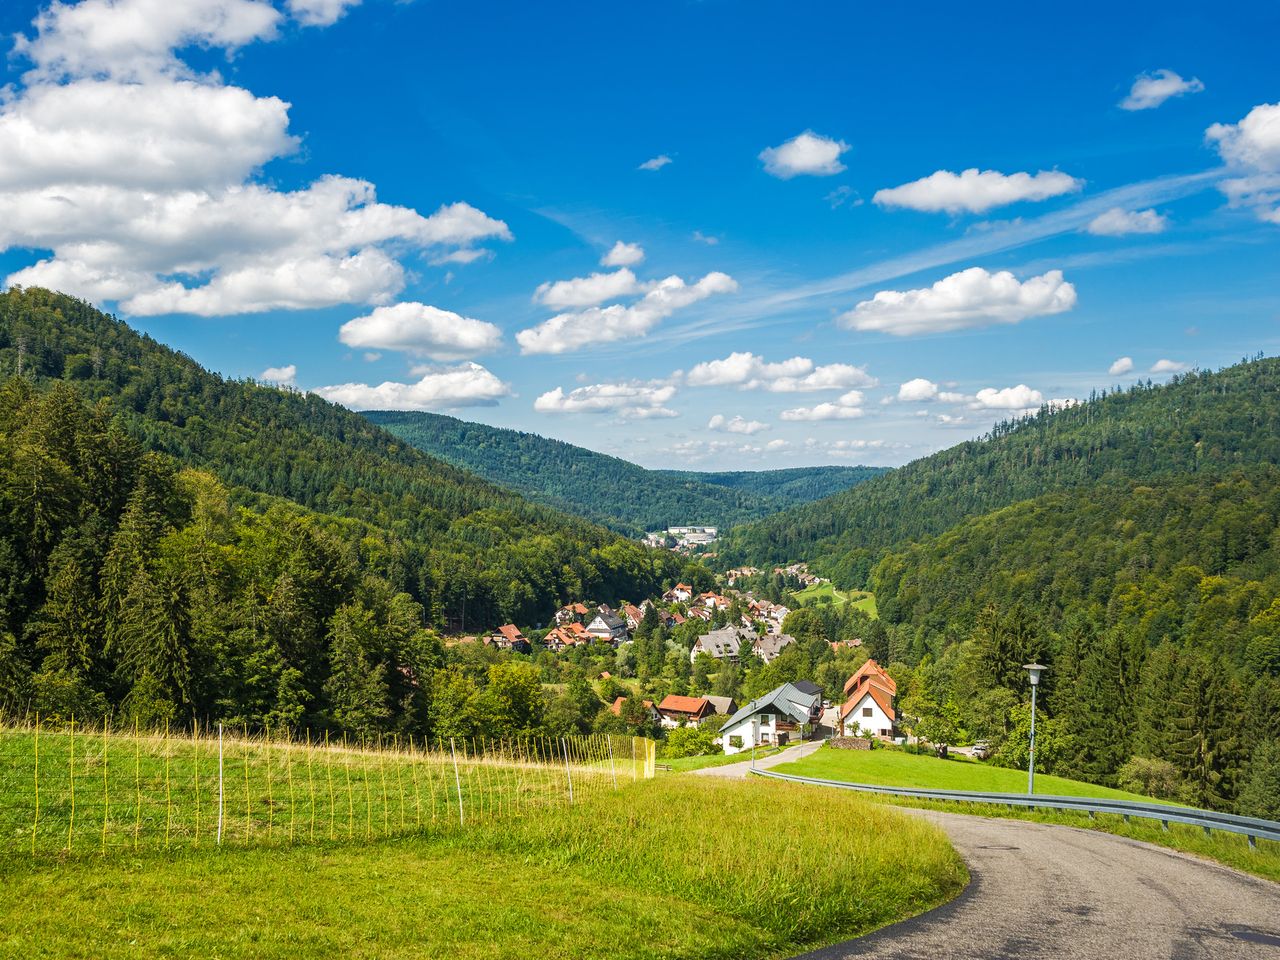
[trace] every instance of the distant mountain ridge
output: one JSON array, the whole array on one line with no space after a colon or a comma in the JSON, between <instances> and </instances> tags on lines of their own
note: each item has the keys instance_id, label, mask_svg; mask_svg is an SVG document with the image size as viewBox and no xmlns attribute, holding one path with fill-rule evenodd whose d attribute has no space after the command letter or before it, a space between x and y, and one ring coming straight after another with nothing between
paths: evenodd
<instances>
[{"instance_id":1,"label":"distant mountain ridge","mask_svg":"<svg viewBox=\"0 0 1280 960\"><path fill-rule=\"evenodd\" d=\"M468 422L445 415L418 412L378 411L364 414L371 421L416 448L534 500L631 534L682 524L704 524L723 528L760 518L845 489L885 472L884 467L832 466L775 470L710 473L675 470L649 470L625 460L534 434Z\"/></svg>"},{"instance_id":2,"label":"distant mountain ridge","mask_svg":"<svg viewBox=\"0 0 1280 960\"><path fill-rule=\"evenodd\" d=\"M787 511L733 531L719 552L726 561L760 563L805 560L846 586L864 586L877 559L888 550L941 533L966 520L1049 493L1252 465L1280 463L1280 358L1256 358L1213 372L1189 372L1161 386L1141 382L1125 390L1095 394L1079 405L997 425L990 434L921 459L844 492Z\"/></svg>"}]
</instances>

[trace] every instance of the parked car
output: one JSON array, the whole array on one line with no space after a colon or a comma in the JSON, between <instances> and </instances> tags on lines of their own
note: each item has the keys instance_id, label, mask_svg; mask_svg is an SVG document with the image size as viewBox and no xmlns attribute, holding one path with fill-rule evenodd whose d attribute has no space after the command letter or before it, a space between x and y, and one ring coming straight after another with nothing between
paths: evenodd
<instances>
[{"instance_id":1,"label":"parked car","mask_svg":"<svg viewBox=\"0 0 1280 960\"><path fill-rule=\"evenodd\" d=\"M988 759L992 752L990 742L983 740L979 740L974 743L972 749L972 755L975 759L982 760Z\"/></svg>"}]
</instances>

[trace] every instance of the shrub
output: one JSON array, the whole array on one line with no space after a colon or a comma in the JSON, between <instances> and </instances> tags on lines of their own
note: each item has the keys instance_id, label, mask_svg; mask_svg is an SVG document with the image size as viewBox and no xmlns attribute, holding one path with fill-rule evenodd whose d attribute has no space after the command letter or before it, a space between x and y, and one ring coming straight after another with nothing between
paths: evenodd
<instances>
[{"instance_id":1,"label":"shrub","mask_svg":"<svg viewBox=\"0 0 1280 960\"><path fill-rule=\"evenodd\" d=\"M720 753L722 749L715 742L715 735L712 731L690 726L678 728L669 732L665 744L664 755L669 758L689 757Z\"/></svg>"},{"instance_id":2,"label":"shrub","mask_svg":"<svg viewBox=\"0 0 1280 960\"><path fill-rule=\"evenodd\" d=\"M1168 760L1139 757L1133 757L1121 767L1117 774L1117 782L1120 788L1133 793L1139 793L1159 799L1174 800L1185 799L1186 789L1181 781L1176 767Z\"/></svg>"}]
</instances>

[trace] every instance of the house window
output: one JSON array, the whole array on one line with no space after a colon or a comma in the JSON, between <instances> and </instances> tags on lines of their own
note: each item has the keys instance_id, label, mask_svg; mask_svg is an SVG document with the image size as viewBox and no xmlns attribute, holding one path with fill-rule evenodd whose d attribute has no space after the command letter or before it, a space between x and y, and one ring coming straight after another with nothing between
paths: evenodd
<instances>
[{"instance_id":1,"label":"house window","mask_svg":"<svg viewBox=\"0 0 1280 960\"><path fill-rule=\"evenodd\" d=\"M873 717L873 709L868 707L862 709L862 717Z\"/></svg>"}]
</instances>

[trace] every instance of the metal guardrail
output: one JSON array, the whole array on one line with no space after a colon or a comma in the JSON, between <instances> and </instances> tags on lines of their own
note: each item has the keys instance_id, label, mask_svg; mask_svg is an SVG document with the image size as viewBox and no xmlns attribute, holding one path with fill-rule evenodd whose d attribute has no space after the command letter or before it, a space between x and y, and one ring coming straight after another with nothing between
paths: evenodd
<instances>
[{"instance_id":1,"label":"metal guardrail","mask_svg":"<svg viewBox=\"0 0 1280 960\"><path fill-rule=\"evenodd\" d=\"M754 768L752 774L781 780L842 789L919 799L940 800L1086 812L1092 817L1099 813L1119 815L1127 822L1132 817L1158 820L1167 831L1169 823L1179 823L1202 827L1207 836L1214 829L1246 836L1252 849L1259 838L1280 842L1280 822L1180 806L1117 800L1032 794L989 793L885 786L804 777Z\"/></svg>"}]
</instances>

